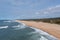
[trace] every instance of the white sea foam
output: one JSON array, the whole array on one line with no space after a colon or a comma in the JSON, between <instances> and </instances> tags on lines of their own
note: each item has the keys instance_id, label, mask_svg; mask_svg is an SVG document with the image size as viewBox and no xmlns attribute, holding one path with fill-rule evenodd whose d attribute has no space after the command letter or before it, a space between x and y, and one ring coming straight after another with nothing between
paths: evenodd
<instances>
[{"instance_id":1,"label":"white sea foam","mask_svg":"<svg viewBox=\"0 0 60 40\"><path fill-rule=\"evenodd\" d=\"M39 40L48 40L48 39L42 36L41 37Z\"/></svg>"},{"instance_id":2,"label":"white sea foam","mask_svg":"<svg viewBox=\"0 0 60 40\"><path fill-rule=\"evenodd\" d=\"M25 27L21 25L16 25L18 26L11 26L14 28L22 28L20 29L24 28L25 28Z\"/></svg>"},{"instance_id":3,"label":"white sea foam","mask_svg":"<svg viewBox=\"0 0 60 40\"><path fill-rule=\"evenodd\" d=\"M0 29L4 29L8 28L8 26L1 26Z\"/></svg>"},{"instance_id":4,"label":"white sea foam","mask_svg":"<svg viewBox=\"0 0 60 40\"><path fill-rule=\"evenodd\" d=\"M15 31L16 30L27 28L24 26L27 26L23 23L21 23L21 24L16 26L12 26L12 29L13 27Z\"/></svg>"},{"instance_id":5,"label":"white sea foam","mask_svg":"<svg viewBox=\"0 0 60 40\"><path fill-rule=\"evenodd\" d=\"M12 22L10 21L3 21L6 22Z\"/></svg>"},{"instance_id":6,"label":"white sea foam","mask_svg":"<svg viewBox=\"0 0 60 40\"><path fill-rule=\"evenodd\" d=\"M42 40L43 39L43 40L46 39L46 40L51 38L52 40L56 40L57 38L39 29L36 28L30 27L35 30L35 32L32 32L28 34L33 34L33 33L40 33L41 36L43 37L40 40ZM43 36L46 36L46 37ZM46 37L47 37L47 38ZM43 38L44 38L44 39Z\"/></svg>"}]
</instances>

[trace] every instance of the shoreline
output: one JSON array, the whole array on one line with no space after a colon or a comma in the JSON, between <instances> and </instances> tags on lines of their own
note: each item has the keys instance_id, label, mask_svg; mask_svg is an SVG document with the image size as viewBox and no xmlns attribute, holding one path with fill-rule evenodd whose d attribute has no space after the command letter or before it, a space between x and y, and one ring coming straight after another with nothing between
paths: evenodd
<instances>
[{"instance_id":1,"label":"shoreline","mask_svg":"<svg viewBox=\"0 0 60 40\"><path fill-rule=\"evenodd\" d=\"M59 39L60 39L60 25L47 23L41 22L28 21L24 21L16 20L17 22L21 22L27 24L25 25L32 26L33 27L41 30L48 33L49 34Z\"/></svg>"}]
</instances>

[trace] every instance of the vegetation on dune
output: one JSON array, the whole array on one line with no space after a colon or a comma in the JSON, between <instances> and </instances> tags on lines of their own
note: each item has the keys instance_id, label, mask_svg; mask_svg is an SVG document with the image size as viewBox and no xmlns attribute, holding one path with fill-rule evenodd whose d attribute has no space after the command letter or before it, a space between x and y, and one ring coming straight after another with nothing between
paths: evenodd
<instances>
[{"instance_id":1,"label":"vegetation on dune","mask_svg":"<svg viewBox=\"0 0 60 40\"><path fill-rule=\"evenodd\" d=\"M32 21L41 22L39 21L44 22L53 23L60 24L60 17L56 18L50 18L38 19L22 19L20 20L28 21Z\"/></svg>"}]
</instances>

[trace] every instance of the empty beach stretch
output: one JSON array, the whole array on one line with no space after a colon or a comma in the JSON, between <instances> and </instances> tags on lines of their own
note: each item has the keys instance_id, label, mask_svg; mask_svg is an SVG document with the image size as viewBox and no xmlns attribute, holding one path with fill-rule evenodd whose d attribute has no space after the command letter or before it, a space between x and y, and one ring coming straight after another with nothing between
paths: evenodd
<instances>
[{"instance_id":1,"label":"empty beach stretch","mask_svg":"<svg viewBox=\"0 0 60 40\"><path fill-rule=\"evenodd\" d=\"M56 24L47 23L41 22L29 21L23 21L17 20L17 22L21 22L24 23L29 26L37 28L42 30L46 32L51 35L52 35L57 38L60 39L60 25Z\"/></svg>"}]
</instances>

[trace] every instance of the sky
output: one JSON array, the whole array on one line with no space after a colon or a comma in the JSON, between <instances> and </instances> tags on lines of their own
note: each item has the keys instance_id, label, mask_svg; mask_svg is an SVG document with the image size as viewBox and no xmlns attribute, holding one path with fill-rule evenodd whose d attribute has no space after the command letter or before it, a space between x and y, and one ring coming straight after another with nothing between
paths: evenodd
<instances>
[{"instance_id":1,"label":"sky","mask_svg":"<svg viewBox=\"0 0 60 40\"><path fill-rule=\"evenodd\" d=\"M31 19L35 18L33 19L40 18L47 18L60 17L60 0L0 0L0 19L30 19L33 18Z\"/></svg>"}]
</instances>

